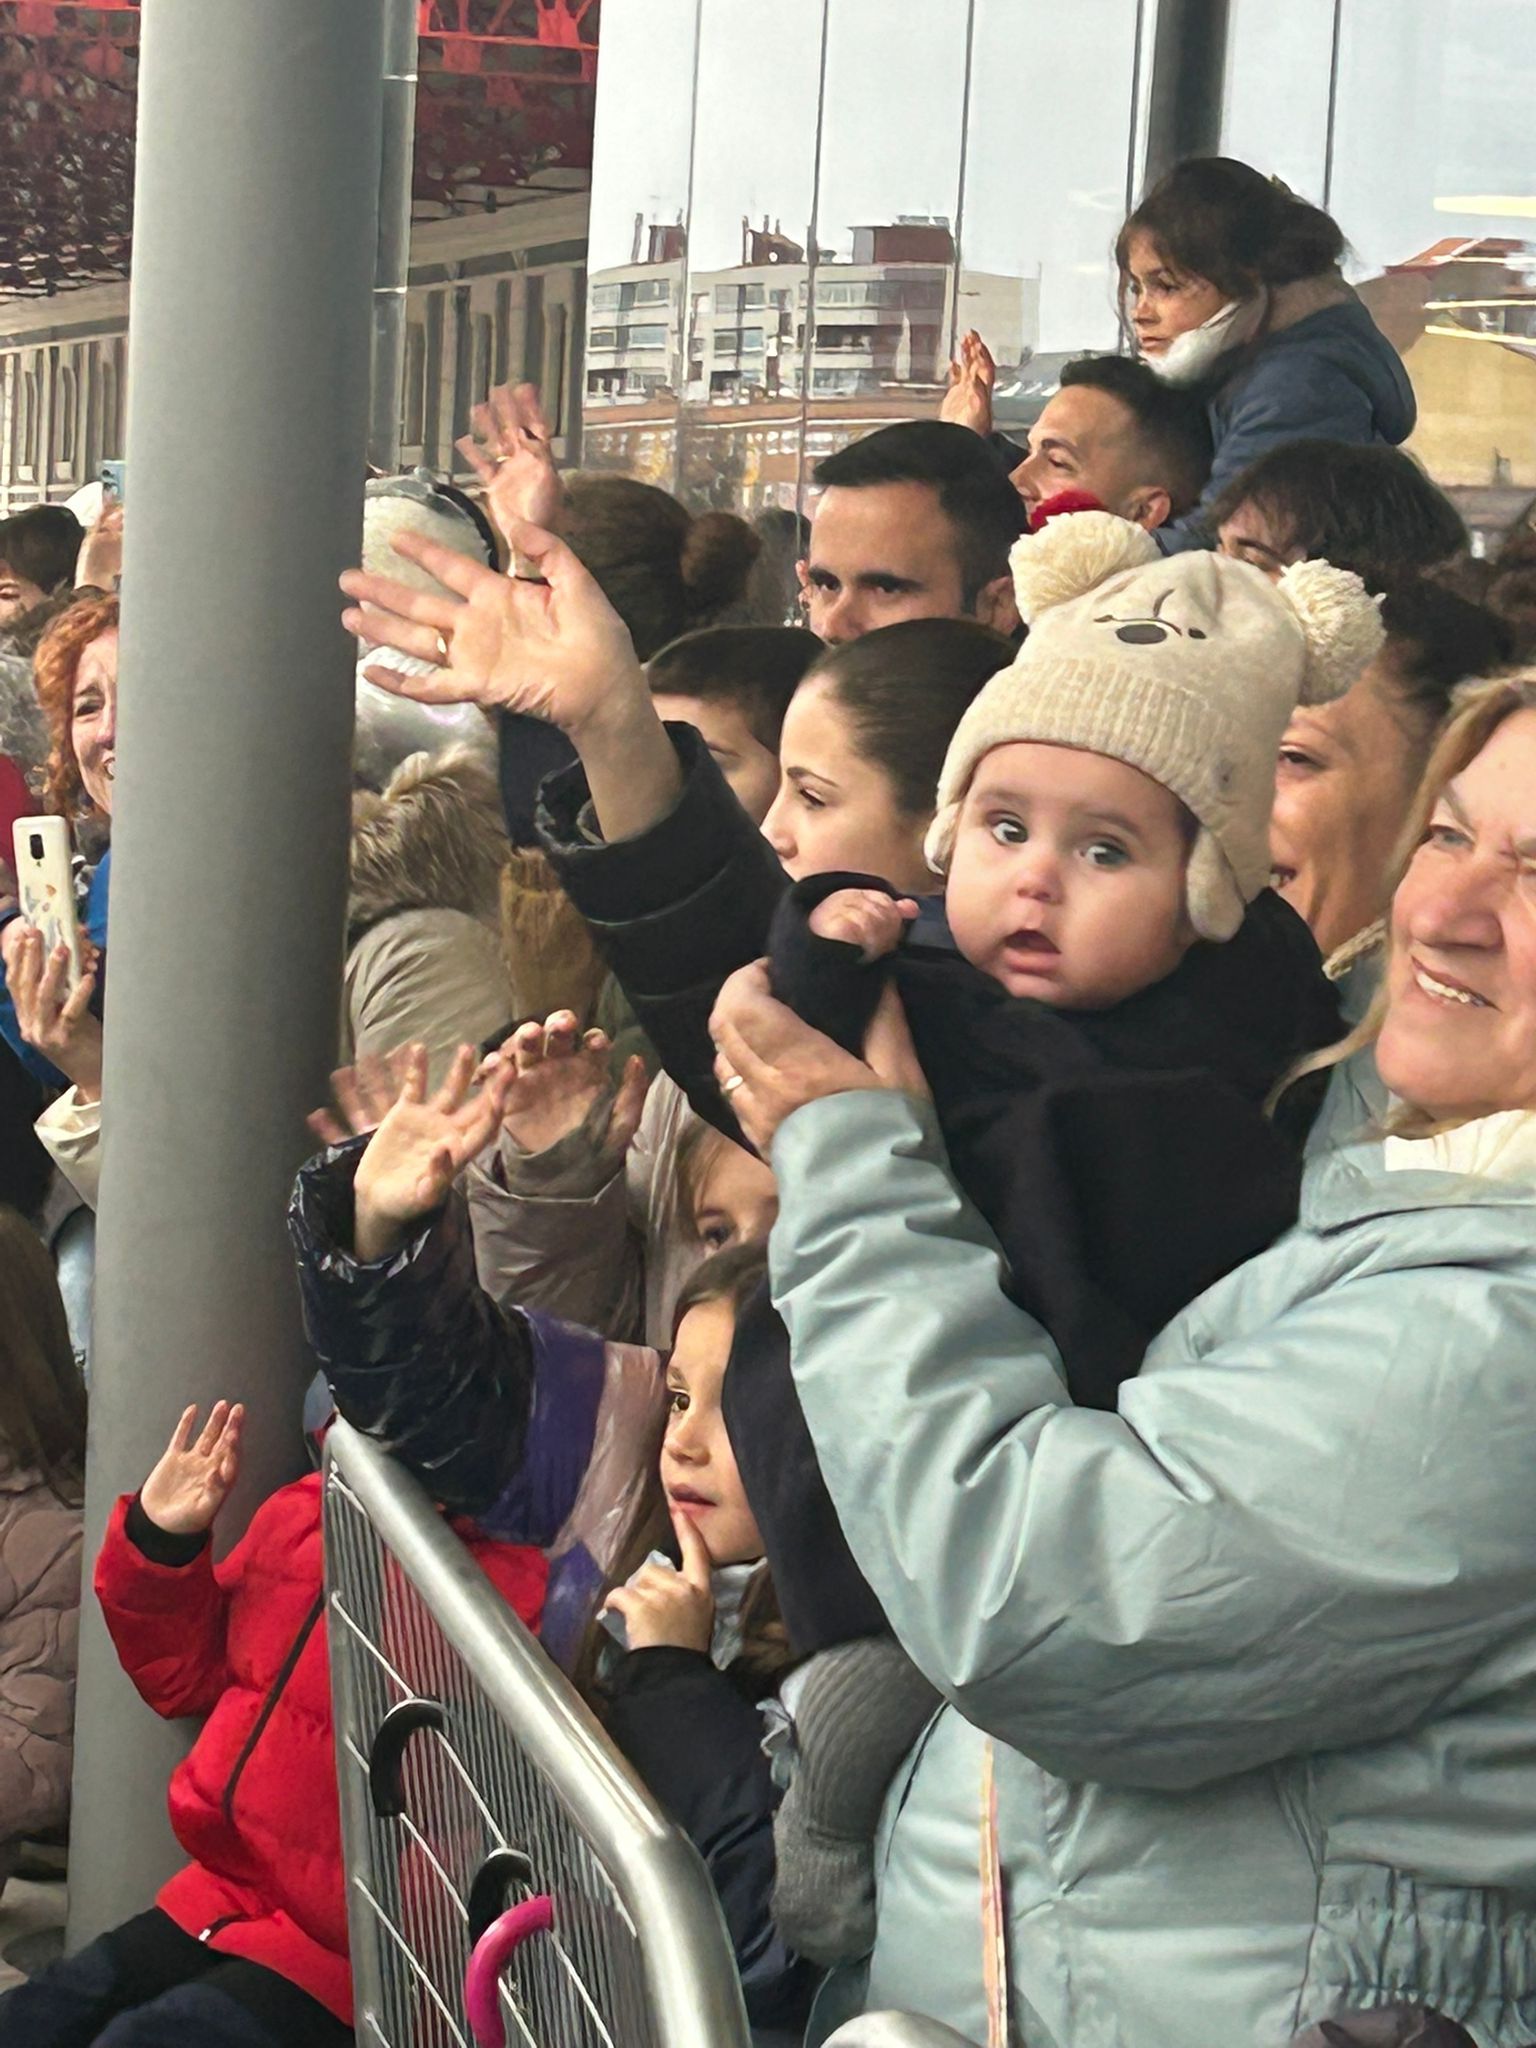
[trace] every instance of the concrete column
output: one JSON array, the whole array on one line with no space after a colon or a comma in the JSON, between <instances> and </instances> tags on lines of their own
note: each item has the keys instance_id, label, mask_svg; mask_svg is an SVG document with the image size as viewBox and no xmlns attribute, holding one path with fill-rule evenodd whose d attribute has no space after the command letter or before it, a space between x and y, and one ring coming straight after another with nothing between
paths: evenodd
<instances>
[{"instance_id":1,"label":"concrete column","mask_svg":"<svg viewBox=\"0 0 1536 2048\"><path fill-rule=\"evenodd\" d=\"M406 335L418 50L417 0L382 0L384 37L382 134L377 243L373 305L372 377L367 460L386 474L399 470Z\"/></svg>"},{"instance_id":2,"label":"concrete column","mask_svg":"<svg viewBox=\"0 0 1536 2048\"><path fill-rule=\"evenodd\" d=\"M184 1403L230 1396L250 1404L243 1478L218 1527L223 1548L265 1494L303 1468L298 1406L308 1373L284 1228L285 1200L336 1045L345 891L354 654L339 624L337 573L358 556L380 162L382 0L144 0L141 52L127 439L127 519L104 1102L105 1128L85 1549L93 1557L114 1496L142 1483ZM71 1945L143 1908L180 1859L164 1821L165 1781L191 1730L159 1723L130 1691L89 1596L84 1600L71 1874Z\"/></svg>"}]
</instances>

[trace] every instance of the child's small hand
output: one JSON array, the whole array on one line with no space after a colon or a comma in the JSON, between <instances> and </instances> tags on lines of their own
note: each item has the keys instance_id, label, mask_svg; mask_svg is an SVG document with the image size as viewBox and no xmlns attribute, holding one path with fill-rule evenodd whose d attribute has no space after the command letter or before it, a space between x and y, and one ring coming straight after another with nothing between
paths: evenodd
<instances>
[{"instance_id":1,"label":"child's small hand","mask_svg":"<svg viewBox=\"0 0 1536 2048\"><path fill-rule=\"evenodd\" d=\"M603 1605L624 1616L629 1650L668 1645L708 1653L713 1633L715 1605L711 1584L711 1560L698 1530L687 1516L672 1516L683 1561L678 1571L647 1562L627 1585L611 1592Z\"/></svg>"},{"instance_id":2,"label":"child's small hand","mask_svg":"<svg viewBox=\"0 0 1536 2048\"><path fill-rule=\"evenodd\" d=\"M140 1504L151 1522L167 1535L198 1535L210 1527L238 1477L240 1438L245 1408L222 1401L216 1402L200 1435L197 1426L198 1410L195 1404L185 1409L166 1450L140 1490Z\"/></svg>"},{"instance_id":3,"label":"child's small hand","mask_svg":"<svg viewBox=\"0 0 1536 2048\"><path fill-rule=\"evenodd\" d=\"M866 964L884 957L895 950L907 924L918 916L918 904L910 898L894 899L880 891L851 888L834 892L815 907L810 916L810 930L817 936L859 945Z\"/></svg>"},{"instance_id":4,"label":"child's small hand","mask_svg":"<svg viewBox=\"0 0 1536 2048\"><path fill-rule=\"evenodd\" d=\"M534 1021L524 1024L479 1070L483 1079L500 1063L510 1072L502 1115L503 1128L522 1151L533 1156L544 1152L581 1127L598 1102L612 1092L614 1099L604 1138L605 1146L618 1154L626 1152L638 1129L648 1085L643 1061L637 1056L630 1059L618 1090L613 1092L610 1076L611 1042L602 1031L581 1032L577 1015L567 1010L553 1013L542 1025Z\"/></svg>"},{"instance_id":5,"label":"child's small hand","mask_svg":"<svg viewBox=\"0 0 1536 2048\"><path fill-rule=\"evenodd\" d=\"M441 1205L459 1173L490 1141L499 1125L509 1078L505 1068L493 1068L479 1092L470 1092L476 1064L473 1048L462 1046L437 1094L426 1096L426 1048L417 1044L407 1052L399 1095L374 1132L359 1161L354 1178L353 1254L367 1264L390 1254L403 1241L411 1225Z\"/></svg>"}]
</instances>

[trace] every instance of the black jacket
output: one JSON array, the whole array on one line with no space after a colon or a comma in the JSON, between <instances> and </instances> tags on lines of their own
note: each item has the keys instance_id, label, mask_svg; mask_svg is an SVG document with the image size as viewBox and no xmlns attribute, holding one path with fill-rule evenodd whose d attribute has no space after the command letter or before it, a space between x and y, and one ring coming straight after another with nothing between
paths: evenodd
<instances>
[{"instance_id":1,"label":"black jacket","mask_svg":"<svg viewBox=\"0 0 1536 2048\"><path fill-rule=\"evenodd\" d=\"M694 1843L708 1867L726 1918L750 2020L756 2028L803 2025L819 1973L787 1950L774 1927L771 1912L776 1865L772 1822L779 1799L762 1746L764 1724L756 1701L765 1690L747 1680L738 1665L722 1673L704 1653L667 1645L627 1652L616 1663L605 1720L609 1733L664 1809Z\"/></svg>"},{"instance_id":2,"label":"black jacket","mask_svg":"<svg viewBox=\"0 0 1536 2048\"><path fill-rule=\"evenodd\" d=\"M1262 893L1229 943L1196 942L1169 976L1108 1009L1067 1011L1013 996L962 958L939 917L912 927L892 956L866 965L857 946L816 936L809 926L814 907L844 887L892 891L869 875L823 874L799 882L780 900L769 944L775 993L818 1029L858 1054L882 986L895 979L957 1180L993 1229L1008 1262L1010 1295L1052 1334L1075 1404L1113 1411L1121 1383L1137 1371L1150 1340L1199 1293L1272 1242L1296 1220L1307 1115L1289 1129L1263 1112L1269 1089L1299 1056L1338 1040L1344 1027L1306 924L1271 891Z\"/></svg>"},{"instance_id":3,"label":"black jacket","mask_svg":"<svg viewBox=\"0 0 1536 2048\"><path fill-rule=\"evenodd\" d=\"M743 1136L714 1080L708 1016L728 974L765 953L775 913L790 884L777 858L737 803L692 727L669 727L684 770L684 789L674 810L645 833L612 847L602 844L590 817L585 777L578 766L550 778L542 793L539 831L563 884L583 914L664 1065L702 1115L739 1142ZM740 1316L724 1391L725 1414L741 1475L760 1530L789 1636L800 1656L885 1629L884 1615L850 1553L820 1473L811 1438L793 1386L786 1332L764 1291ZM1321 982L1315 952L1294 993Z\"/></svg>"}]
</instances>

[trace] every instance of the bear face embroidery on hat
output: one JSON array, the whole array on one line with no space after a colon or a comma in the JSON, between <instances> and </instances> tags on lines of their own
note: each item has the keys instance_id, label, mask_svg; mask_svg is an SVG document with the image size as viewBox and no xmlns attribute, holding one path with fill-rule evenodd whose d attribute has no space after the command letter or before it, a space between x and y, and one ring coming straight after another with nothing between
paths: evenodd
<instances>
[{"instance_id":1,"label":"bear face embroidery on hat","mask_svg":"<svg viewBox=\"0 0 1536 2048\"><path fill-rule=\"evenodd\" d=\"M1123 618L1111 613L1097 614L1092 622L1096 625L1113 624L1116 639L1130 645L1159 645L1174 637L1198 641L1209 637L1204 629L1198 626L1180 627L1174 620L1163 617L1163 608L1176 594L1171 586L1155 600L1150 614Z\"/></svg>"}]
</instances>

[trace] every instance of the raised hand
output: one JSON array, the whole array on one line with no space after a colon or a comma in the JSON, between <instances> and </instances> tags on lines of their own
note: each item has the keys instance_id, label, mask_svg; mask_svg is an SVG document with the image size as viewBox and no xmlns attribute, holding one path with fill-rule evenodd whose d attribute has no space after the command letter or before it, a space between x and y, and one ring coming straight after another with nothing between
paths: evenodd
<instances>
[{"instance_id":1,"label":"raised hand","mask_svg":"<svg viewBox=\"0 0 1536 2048\"><path fill-rule=\"evenodd\" d=\"M617 706L632 715L636 704L650 701L627 629L569 547L541 528L514 519L506 535L516 554L542 578L503 576L451 550L407 533L395 538L394 548L446 587L443 594L416 591L389 578L358 570L343 573L340 587L359 603L343 611L343 623L351 633L435 664L432 675L408 675L381 667L365 670L368 679L390 693L429 703L473 702L485 708L500 707L545 719L576 736Z\"/></svg>"},{"instance_id":2,"label":"raised hand","mask_svg":"<svg viewBox=\"0 0 1536 2048\"><path fill-rule=\"evenodd\" d=\"M493 387L487 403L474 406L471 413L472 432L454 444L484 485L491 516L505 537L515 525L531 524L554 534L560 529L564 493L552 458L550 428L540 408L538 391L532 384Z\"/></svg>"},{"instance_id":3,"label":"raised hand","mask_svg":"<svg viewBox=\"0 0 1536 2048\"><path fill-rule=\"evenodd\" d=\"M69 950L62 943L45 956L43 934L35 927L14 919L5 929L1 942L7 981L21 1038L61 1071L75 1085L82 1100L93 1101L100 1099L104 1046L102 1025L88 1008L96 987L96 950L81 942L87 969L72 992L68 990Z\"/></svg>"},{"instance_id":4,"label":"raised hand","mask_svg":"<svg viewBox=\"0 0 1536 2048\"><path fill-rule=\"evenodd\" d=\"M416 1044L407 1051L399 1093L374 1132L359 1161L354 1182L354 1254L364 1264L386 1256L403 1241L410 1225L442 1205L459 1173L492 1139L500 1122L511 1071L500 1065L491 1069L479 1091L471 1092L476 1065L474 1049L462 1046L437 1094L426 1099L426 1047Z\"/></svg>"},{"instance_id":5,"label":"raised hand","mask_svg":"<svg viewBox=\"0 0 1536 2048\"><path fill-rule=\"evenodd\" d=\"M968 330L961 339L959 356L950 363L948 386L940 407L940 420L964 426L985 438L993 431L992 398L997 366L990 351L975 330Z\"/></svg>"},{"instance_id":6,"label":"raised hand","mask_svg":"<svg viewBox=\"0 0 1536 2048\"><path fill-rule=\"evenodd\" d=\"M325 1105L305 1118L309 1129L326 1145L342 1144L354 1136L368 1135L378 1127L395 1103L404 1081L411 1048L405 1044L384 1055L362 1054L355 1064L332 1071L331 1080L335 1109Z\"/></svg>"},{"instance_id":7,"label":"raised hand","mask_svg":"<svg viewBox=\"0 0 1536 2048\"><path fill-rule=\"evenodd\" d=\"M895 899L878 890L851 888L834 892L812 910L809 921L811 931L818 936L859 945L866 962L877 961L895 950L908 923L918 915L919 906L914 899Z\"/></svg>"},{"instance_id":8,"label":"raised hand","mask_svg":"<svg viewBox=\"0 0 1536 2048\"><path fill-rule=\"evenodd\" d=\"M598 1102L612 1092L613 1101L604 1136L604 1148L623 1156L637 1131L648 1085L644 1062L637 1055L628 1062L618 1090L613 1092L609 1072L611 1042L601 1030L580 1034L579 1021L572 1011L559 1011L540 1023L524 1023L493 1057L510 1067L501 1125L524 1153L541 1154L582 1126ZM487 1061L481 1071L486 1074L493 1062Z\"/></svg>"},{"instance_id":9,"label":"raised hand","mask_svg":"<svg viewBox=\"0 0 1536 2048\"><path fill-rule=\"evenodd\" d=\"M149 1520L162 1531L175 1535L199 1534L209 1528L238 1478L240 1439L245 1412L243 1406L221 1400L214 1404L206 1424L199 1433L197 1405L188 1406L183 1412L167 1448L140 1491L140 1503Z\"/></svg>"},{"instance_id":10,"label":"raised hand","mask_svg":"<svg viewBox=\"0 0 1536 2048\"><path fill-rule=\"evenodd\" d=\"M102 506L97 518L88 528L77 559L74 581L75 589L94 588L109 591L116 589L121 578L123 547L124 510L120 501L104 494Z\"/></svg>"}]
</instances>

